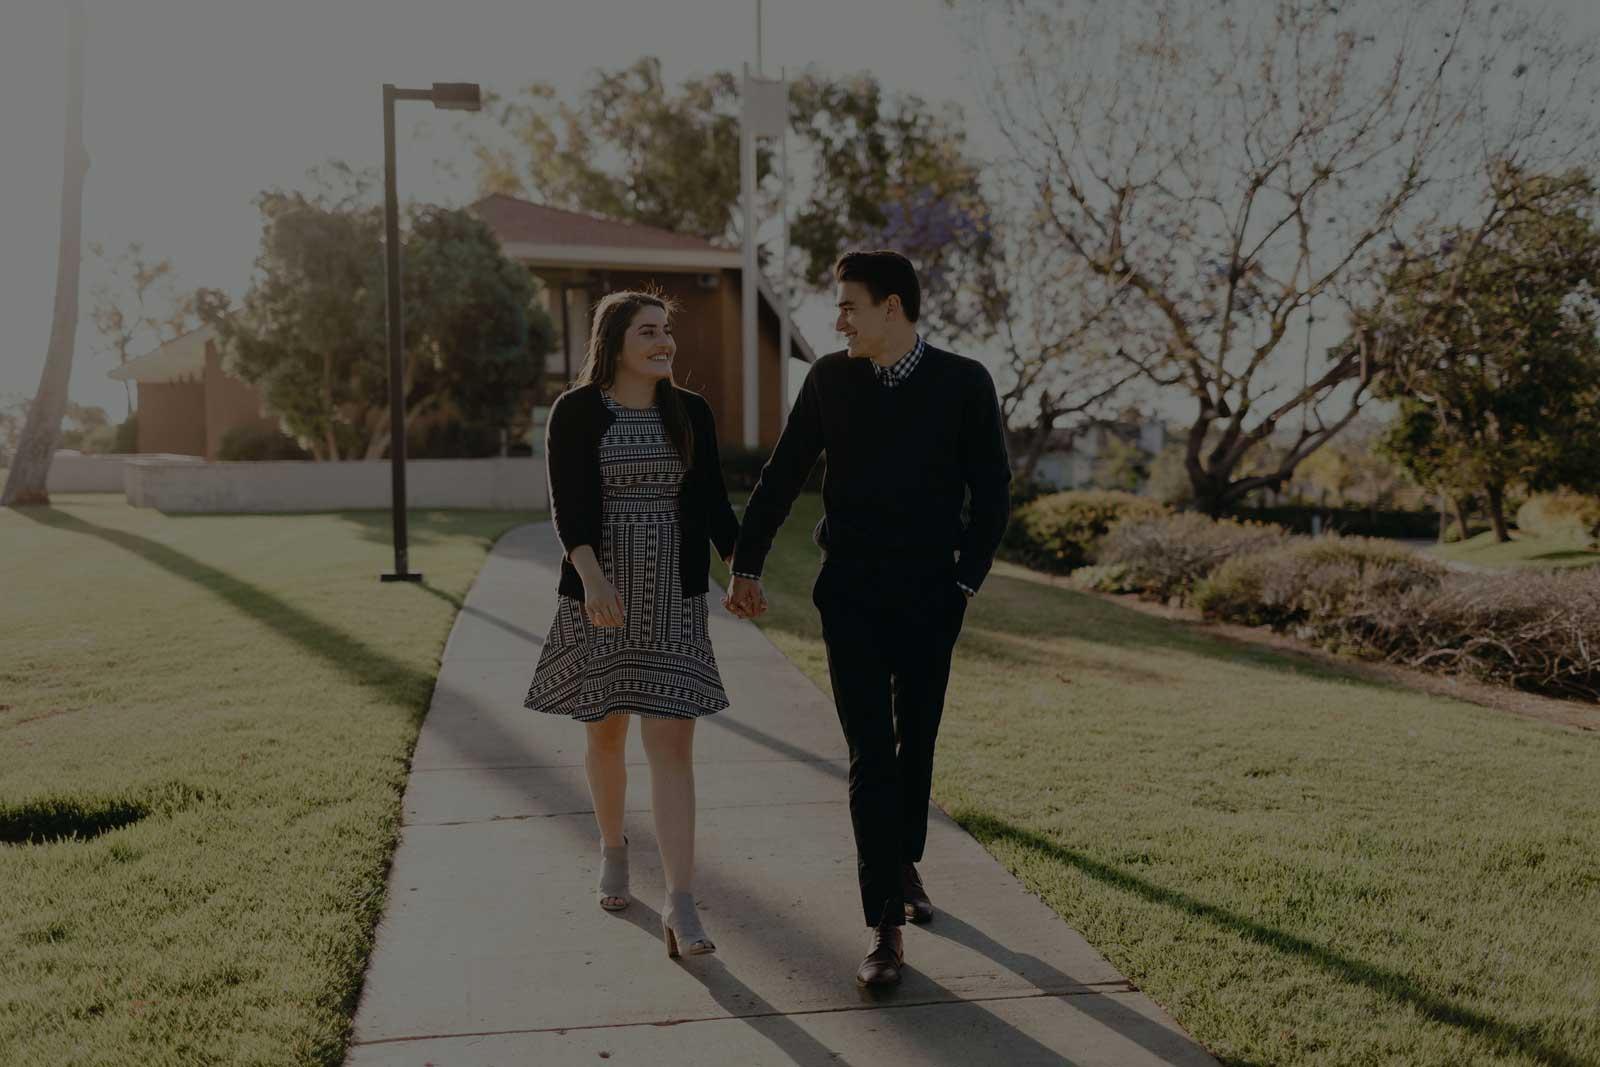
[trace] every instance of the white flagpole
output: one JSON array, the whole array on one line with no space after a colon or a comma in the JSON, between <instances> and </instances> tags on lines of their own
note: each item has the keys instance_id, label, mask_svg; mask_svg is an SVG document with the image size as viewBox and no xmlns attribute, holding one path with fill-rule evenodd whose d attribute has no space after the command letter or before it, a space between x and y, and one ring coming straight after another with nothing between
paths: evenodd
<instances>
[{"instance_id":1,"label":"white flagpole","mask_svg":"<svg viewBox=\"0 0 1600 1067\"><path fill-rule=\"evenodd\" d=\"M743 441L745 448L759 447L759 413L758 302L759 282L757 256L755 210L756 186L756 141L748 96L754 89L746 63L743 90L747 97L741 118L741 192L743 203L743 265L741 281L742 311L742 375Z\"/></svg>"},{"instance_id":2,"label":"white flagpole","mask_svg":"<svg viewBox=\"0 0 1600 1067\"><path fill-rule=\"evenodd\" d=\"M780 215L779 302L779 430L785 425L789 402L790 374L790 311L791 301L790 274L787 260L789 227L787 215L787 199L789 179L787 152L787 116L788 88L785 68L780 71L780 82L783 88L784 112L784 126L779 135L780 149L780 186L778 207Z\"/></svg>"}]
</instances>

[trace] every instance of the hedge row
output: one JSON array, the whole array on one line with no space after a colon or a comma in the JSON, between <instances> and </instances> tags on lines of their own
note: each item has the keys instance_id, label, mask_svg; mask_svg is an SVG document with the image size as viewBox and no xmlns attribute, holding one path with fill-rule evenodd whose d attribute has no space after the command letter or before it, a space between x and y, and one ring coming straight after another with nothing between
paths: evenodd
<instances>
[{"instance_id":1,"label":"hedge row","mask_svg":"<svg viewBox=\"0 0 1600 1067\"><path fill-rule=\"evenodd\" d=\"M1393 543L1335 535L1312 538L1289 535L1279 529L1187 514L1149 520L1131 520L1114 528L1101 544L1099 565L1078 571L1073 580L1090 587L1191 603L1209 618L1274 628L1340 652L1567 697L1600 700L1600 568L1567 572L1458 573Z\"/></svg>"},{"instance_id":2,"label":"hedge row","mask_svg":"<svg viewBox=\"0 0 1600 1067\"><path fill-rule=\"evenodd\" d=\"M1276 524L1294 533L1303 534L1334 532L1354 536L1403 539L1436 539L1440 529L1441 518L1438 511L1358 508L1331 508L1306 505L1286 505L1282 506L1240 509L1232 516L1241 520Z\"/></svg>"}]
</instances>

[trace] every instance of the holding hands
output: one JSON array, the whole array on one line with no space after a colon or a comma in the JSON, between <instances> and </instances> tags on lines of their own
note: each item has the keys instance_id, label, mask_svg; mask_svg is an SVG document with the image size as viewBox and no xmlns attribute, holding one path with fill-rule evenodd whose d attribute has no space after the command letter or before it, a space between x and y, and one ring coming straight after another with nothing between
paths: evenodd
<instances>
[{"instance_id":1,"label":"holding hands","mask_svg":"<svg viewBox=\"0 0 1600 1067\"><path fill-rule=\"evenodd\" d=\"M723 602L725 608L738 617L748 620L753 620L766 612L769 606L760 581L733 575Z\"/></svg>"}]
</instances>

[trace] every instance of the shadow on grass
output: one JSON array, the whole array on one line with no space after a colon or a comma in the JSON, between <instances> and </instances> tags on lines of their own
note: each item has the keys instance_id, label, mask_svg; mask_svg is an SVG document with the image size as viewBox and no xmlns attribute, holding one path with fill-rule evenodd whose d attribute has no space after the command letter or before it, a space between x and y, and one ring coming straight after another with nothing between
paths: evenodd
<instances>
[{"instance_id":1,"label":"shadow on grass","mask_svg":"<svg viewBox=\"0 0 1600 1067\"><path fill-rule=\"evenodd\" d=\"M1311 654L1261 647L1210 632L1200 623L1151 616L1101 597L1027 579L992 573L968 614L956 657L975 654L999 663L1055 670L1069 668L1126 677L1139 670L1139 681L1152 684L1179 678L1185 666L1172 658L1152 657L1155 667L1141 670L1124 662L1078 656L1064 659L1062 651L1040 643L1062 639L1144 654L1167 652L1210 659L1242 668L1262 670L1392 692L1409 691L1399 683L1363 674L1354 663L1349 668L1327 662ZM776 605L759 623L761 629L819 643L821 632L809 600L809 575L793 574L770 567L768 586ZM791 609L790 604L804 604L803 610Z\"/></svg>"},{"instance_id":2,"label":"shadow on grass","mask_svg":"<svg viewBox=\"0 0 1600 1067\"><path fill-rule=\"evenodd\" d=\"M49 797L0 806L0 844L42 844L65 840L87 840L142 820L150 813L145 804L125 798L74 797L70 798Z\"/></svg>"},{"instance_id":3,"label":"shadow on grass","mask_svg":"<svg viewBox=\"0 0 1600 1067\"><path fill-rule=\"evenodd\" d=\"M463 531L481 524L485 517L508 512L457 509L407 509L407 540L409 546L424 546L438 544L461 535ZM335 513L339 520L354 527L361 540L386 545L393 545L393 527L391 510L342 511ZM479 539L484 546L492 545L496 534L483 534ZM532 518L538 513L528 512L527 517Z\"/></svg>"},{"instance_id":4,"label":"shadow on grass","mask_svg":"<svg viewBox=\"0 0 1600 1067\"><path fill-rule=\"evenodd\" d=\"M1600 563L1600 552L1584 549L1570 549L1546 552L1528 557L1532 561L1564 561L1581 559L1594 563Z\"/></svg>"},{"instance_id":5,"label":"shadow on grass","mask_svg":"<svg viewBox=\"0 0 1600 1067\"><path fill-rule=\"evenodd\" d=\"M1434 995L1416 986L1407 976L1367 962L1339 954L1322 945L1257 922L1229 910L1155 884L1059 844L1038 833L983 813L962 813L954 818L987 848L996 843L1011 843L1117 889L1210 923L1237 936L1283 954L1304 959L1345 982L1366 987L1410 1007L1430 1020L1467 1031L1496 1044L1500 1053L1522 1052L1555 1067L1581 1067L1586 1061L1545 1041L1535 1031L1535 1026L1509 1023Z\"/></svg>"},{"instance_id":6,"label":"shadow on grass","mask_svg":"<svg viewBox=\"0 0 1600 1067\"><path fill-rule=\"evenodd\" d=\"M1302 655L1241 643L1207 631L1203 623L1156 617L1094 595L994 574L984 588L1004 597L1013 610L1004 616L992 611L977 615L977 628L993 628L1019 636L1063 638L1142 652L1164 650L1228 662L1234 664L1388 689L1400 688Z\"/></svg>"},{"instance_id":7,"label":"shadow on grass","mask_svg":"<svg viewBox=\"0 0 1600 1067\"><path fill-rule=\"evenodd\" d=\"M147 537L86 521L69 513L46 507L15 509L16 513L40 524L68 532L94 537L134 554L172 574L204 588L313 655L342 670L360 684L384 690L391 699L413 707L413 720L420 723L435 682L434 675L384 652L255 585Z\"/></svg>"},{"instance_id":8,"label":"shadow on grass","mask_svg":"<svg viewBox=\"0 0 1600 1067\"><path fill-rule=\"evenodd\" d=\"M1145 1018L1115 998L1116 994L1135 992L1132 983L1125 980L1112 986L1088 987L1038 957L1003 944L946 910L941 910L933 922L921 928L926 933L964 946L1047 993L1062 996L1062 1010L1073 1010L1134 1041L1166 1063L1191 1063L1202 1058L1194 1043L1180 1032L1169 1029L1158 1020ZM1233 1060L1237 1067L1244 1061Z\"/></svg>"}]
</instances>

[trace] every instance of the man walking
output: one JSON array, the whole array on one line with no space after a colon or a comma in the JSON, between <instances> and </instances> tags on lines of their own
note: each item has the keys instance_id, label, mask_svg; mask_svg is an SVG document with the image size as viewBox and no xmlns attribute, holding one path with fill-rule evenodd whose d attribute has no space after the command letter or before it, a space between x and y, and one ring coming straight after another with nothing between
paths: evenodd
<instances>
[{"instance_id":1,"label":"man walking","mask_svg":"<svg viewBox=\"0 0 1600 1067\"><path fill-rule=\"evenodd\" d=\"M767 609L760 578L770 546L820 453L826 453L823 518L813 535L824 557L812 594L821 617L835 701L849 751L849 794L864 918L873 938L856 980L867 987L896 984L904 959L901 927L906 919L927 923L934 912L917 870L925 842L934 749L955 644L967 607L990 570L1008 519L1010 473L996 388L984 365L929 345L917 332L921 288L910 260L894 251L848 252L835 265L838 328L848 347L815 362L745 511L726 604L735 613L751 619Z\"/></svg>"}]
</instances>

